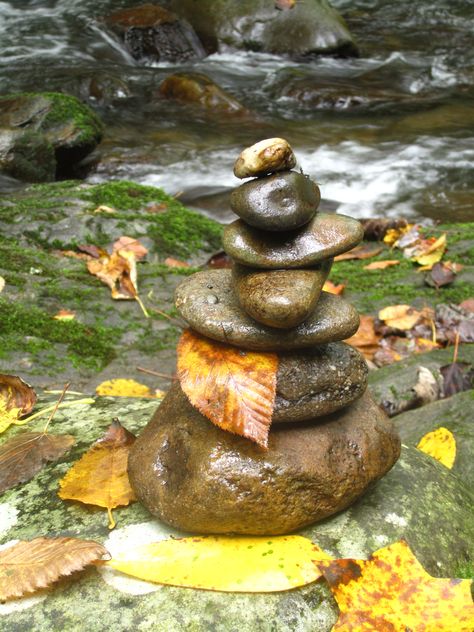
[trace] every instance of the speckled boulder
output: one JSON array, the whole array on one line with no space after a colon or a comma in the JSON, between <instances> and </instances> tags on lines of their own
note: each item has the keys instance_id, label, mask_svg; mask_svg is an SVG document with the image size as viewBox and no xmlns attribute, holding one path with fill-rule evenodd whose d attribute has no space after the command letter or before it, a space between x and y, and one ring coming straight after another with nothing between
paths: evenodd
<instances>
[{"instance_id":1,"label":"speckled boulder","mask_svg":"<svg viewBox=\"0 0 474 632\"><path fill-rule=\"evenodd\" d=\"M263 450L248 440L226 432L215 426L189 403L179 384L175 382L152 420L132 448L129 460L129 479L139 499L153 514L172 526L182 530L203 533L229 533L267 535L288 533L336 513L352 503L392 467L400 454L400 442L388 418L373 401L368 393L344 410L313 423L273 427L270 433L268 451Z\"/></svg>"},{"instance_id":2,"label":"speckled boulder","mask_svg":"<svg viewBox=\"0 0 474 632\"><path fill-rule=\"evenodd\" d=\"M274 423L283 422L297 422L332 413L348 405L363 395L367 386L368 368L364 358L356 349L342 342L335 342L309 349L279 354L275 407L272 419Z\"/></svg>"}]
</instances>

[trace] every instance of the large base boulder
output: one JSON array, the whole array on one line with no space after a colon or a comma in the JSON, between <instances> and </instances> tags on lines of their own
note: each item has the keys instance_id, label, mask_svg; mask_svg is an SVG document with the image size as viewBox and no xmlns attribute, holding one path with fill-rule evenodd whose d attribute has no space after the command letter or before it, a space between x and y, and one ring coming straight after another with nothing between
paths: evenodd
<instances>
[{"instance_id":1,"label":"large base boulder","mask_svg":"<svg viewBox=\"0 0 474 632\"><path fill-rule=\"evenodd\" d=\"M269 438L269 447L267 452L246 439L222 431L196 410L176 383L170 390L157 412L132 449L129 461L130 481L139 500L156 516L180 530L204 533L230 533L264 535L285 534L320 520L349 506L390 469L399 456L400 442L389 420L373 401L368 392L352 405L332 415L318 418L310 423L286 426L281 424L272 428Z\"/></svg>"}]
</instances>

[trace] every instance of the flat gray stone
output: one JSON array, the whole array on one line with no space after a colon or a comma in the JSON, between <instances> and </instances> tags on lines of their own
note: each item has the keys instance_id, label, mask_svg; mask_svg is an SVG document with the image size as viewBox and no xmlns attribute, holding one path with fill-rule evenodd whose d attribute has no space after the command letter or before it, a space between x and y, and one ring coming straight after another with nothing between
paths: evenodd
<instances>
[{"instance_id":1,"label":"flat gray stone","mask_svg":"<svg viewBox=\"0 0 474 632\"><path fill-rule=\"evenodd\" d=\"M295 327L307 319L313 311L320 296L324 283L328 276L332 263L330 259L311 269L283 270L276 270L264 271L235 264L233 270L233 278L237 295L240 304L247 314L260 323L273 327L285 329Z\"/></svg>"},{"instance_id":2,"label":"flat gray stone","mask_svg":"<svg viewBox=\"0 0 474 632\"><path fill-rule=\"evenodd\" d=\"M244 221L238 220L226 226L223 236L223 243L225 251L237 262L247 266L268 269L307 267L326 259L350 250L363 239L363 228L358 221L348 216L326 213L317 213L314 218L302 229L290 232L280 233L260 230L247 225Z\"/></svg>"},{"instance_id":3,"label":"flat gray stone","mask_svg":"<svg viewBox=\"0 0 474 632\"><path fill-rule=\"evenodd\" d=\"M192 275L178 285L175 295L175 303L179 313L193 329L210 338L247 349L267 351L293 350L345 339L354 334L359 324L359 316L354 307L338 296L322 292L315 309L309 318L301 324L291 330L282 330L260 324L246 314L240 307L233 287L231 271L224 269L203 271Z\"/></svg>"},{"instance_id":4,"label":"flat gray stone","mask_svg":"<svg viewBox=\"0 0 474 632\"><path fill-rule=\"evenodd\" d=\"M389 419L366 392L361 399L337 413L305 424L276 426L270 429L267 451L246 439L218 428L192 406L178 383L174 383L152 420L129 451L129 478L137 498L154 515L173 527L183 531L217 534L275 535L288 533L318 521L349 506L392 467L400 453L400 441Z\"/></svg>"},{"instance_id":5,"label":"flat gray stone","mask_svg":"<svg viewBox=\"0 0 474 632\"><path fill-rule=\"evenodd\" d=\"M273 423L284 422L297 422L332 413L350 404L363 395L367 386L368 368L364 358L358 351L349 345L341 342L336 342L308 349L279 354L275 407L272 419Z\"/></svg>"},{"instance_id":6,"label":"flat gray stone","mask_svg":"<svg viewBox=\"0 0 474 632\"><path fill-rule=\"evenodd\" d=\"M263 230L274 231L286 231L295 229L306 224L314 217L320 201L320 192L318 186L305 175L292 171L287 171L253 179L235 188L231 195L231 208L239 217L252 226Z\"/></svg>"}]
</instances>

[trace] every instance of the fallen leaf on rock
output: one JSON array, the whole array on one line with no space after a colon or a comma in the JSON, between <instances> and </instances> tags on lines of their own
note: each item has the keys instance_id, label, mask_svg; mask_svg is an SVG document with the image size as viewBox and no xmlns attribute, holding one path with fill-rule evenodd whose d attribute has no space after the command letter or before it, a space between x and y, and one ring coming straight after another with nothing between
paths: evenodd
<instances>
[{"instance_id":1,"label":"fallen leaf on rock","mask_svg":"<svg viewBox=\"0 0 474 632\"><path fill-rule=\"evenodd\" d=\"M437 460L449 469L452 469L456 456L456 441L453 434L447 429L443 427L436 428L436 430L429 432L423 436L416 447L420 450Z\"/></svg>"},{"instance_id":2,"label":"fallen leaf on rock","mask_svg":"<svg viewBox=\"0 0 474 632\"><path fill-rule=\"evenodd\" d=\"M470 363L460 362L453 362L440 368L440 371L443 377L443 391L444 397L449 397L457 393L473 388L474 375L474 371Z\"/></svg>"},{"instance_id":3,"label":"fallen leaf on rock","mask_svg":"<svg viewBox=\"0 0 474 632\"><path fill-rule=\"evenodd\" d=\"M87 261L91 259L93 256L84 252L78 252L70 250L56 250L51 253L57 256L72 258L80 260Z\"/></svg>"},{"instance_id":4,"label":"fallen leaf on rock","mask_svg":"<svg viewBox=\"0 0 474 632\"><path fill-rule=\"evenodd\" d=\"M206 264L207 267L214 269L228 268L232 268L232 261L225 251L220 251L210 257Z\"/></svg>"},{"instance_id":5,"label":"fallen leaf on rock","mask_svg":"<svg viewBox=\"0 0 474 632\"><path fill-rule=\"evenodd\" d=\"M1 275L0 277L0 293L2 292L5 286L5 280Z\"/></svg>"},{"instance_id":6,"label":"fallen leaf on rock","mask_svg":"<svg viewBox=\"0 0 474 632\"><path fill-rule=\"evenodd\" d=\"M132 252L135 256L136 260L139 260L145 257L148 253L148 249L140 243L138 239L126 236L121 236L118 240L114 242L113 247L113 251L121 251Z\"/></svg>"},{"instance_id":7,"label":"fallen leaf on rock","mask_svg":"<svg viewBox=\"0 0 474 632\"><path fill-rule=\"evenodd\" d=\"M337 295L341 295L346 287L345 284L339 284L335 285L334 283L329 280L324 283L323 287L323 291Z\"/></svg>"},{"instance_id":8,"label":"fallen leaf on rock","mask_svg":"<svg viewBox=\"0 0 474 632\"><path fill-rule=\"evenodd\" d=\"M430 269L425 277L425 281L429 286L437 288L445 286L450 284L454 281L456 274L451 267L444 263L437 262Z\"/></svg>"},{"instance_id":9,"label":"fallen leaf on rock","mask_svg":"<svg viewBox=\"0 0 474 632\"><path fill-rule=\"evenodd\" d=\"M382 240L390 229L395 229L406 228L408 224L407 220L400 218L396 219L382 218L372 218L368 219L363 219L359 220L364 228L364 239L369 240Z\"/></svg>"},{"instance_id":10,"label":"fallen leaf on rock","mask_svg":"<svg viewBox=\"0 0 474 632\"><path fill-rule=\"evenodd\" d=\"M33 389L19 377L0 373L0 433L4 432L11 424L15 424L22 425L20 418L28 414L33 408L36 402L36 395Z\"/></svg>"},{"instance_id":11,"label":"fallen leaf on rock","mask_svg":"<svg viewBox=\"0 0 474 632\"><path fill-rule=\"evenodd\" d=\"M411 330L419 320L423 313L417 310L416 310L409 305L393 305L380 310L378 315L379 319L383 321L390 327L401 330Z\"/></svg>"},{"instance_id":12,"label":"fallen leaf on rock","mask_svg":"<svg viewBox=\"0 0 474 632\"><path fill-rule=\"evenodd\" d=\"M446 234L442 234L438 239L433 238L423 239L418 242L413 248L404 250L404 254L409 257L413 261L428 269L441 260L446 249Z\"/></svg>"},{"instance_id":13,"label":"fallen leaf on rock","mask_svg":"<svg viewBox=\"0 0 474 632\"><path fill-rule=\"evenodd\" d=\"M263 447L267 447L269 429L275 401L278 358L275 353L269 353L246 351L227 344L212 341L187 329L181 337L178 347L177 375L183 390L193 405L204 415L222 429L248 438Z\"/></svg>"},{"instance_id":14,"label":"fallen leaf on rock","mask_svg":"<svg viewBox=\"0 0 474 632\"><path fill-rule=\"evenodd\" d=\"M164 262L166 266L170 267L185 268L189 268L190 266L191 265L186 262L184 262L171 257L167 257Z\"/></svg>"},{"instance_id":15,"label":"fallen leaf on rock","mask_svg":"<svg viewBox=\"0 0 474 632\"><path fill-rule=\"evenodd\" d=\"M56 461L66 453L75 442L75 438L70 435L56 435L37 432L33 433L25 432L14 437L0 445L0 493L18 484L23 483L33 478L42 468L46 462Z\"/></svg>"},{"instance_id":16,"label":"fallen leaf on rock","mask_svg":"<svg viewBox=\"0 0 474 632\"><path fill-rule=\"evenodd\" d=\"M102 256L108 256L107 251L97 246L90 244L83 244L76 246L82 253L94 258L98 258Z\"/></svg>"},{"instance_id":17,"label":"fallen leaf on rock","mask_svg":"<svg viewBox=\"0 0 474 632\"><path fill-rule=\"evenodd\" d=\"M118 420L114 420L102 438L95 442L92 446L70 469L60 483L59 497L65 500L74 500L107 508L109 517L109 528L114 528L115 524L111 510L119 506L125 506L135 499L134 493L130 486L127 471L128 456L130 447L135 442L135 437L121 425Z\"/></svg>"},{"instance_id":18,"label":"fallen leaf on rock","mask_svg":"<svg viewBox=\"0 0 474 632\"><path fill-rule=\"evenodd\" d=\"M388 228L385 234L383 239L384 243L390 246L395 246L400 239L405 235L412 233L413 229L417 230L417 226L413 224L407 224L405 221L405 224L398 227Z\"/></svg>"},{"instance_id":19,"label":"fallen leaf on rock","mask_svg":"<svg viewBox=\"0 0 474 632\"><path fill-rule=\"evenodd\" d=\"M470 590L471 580L445 579L434 578L427 573L414 555L406 542L402 540L373 553L368 560L345 559L316 563L329 585L340 609L340 615L332 630L343 632L406 632L410 630L414 632L472 632L474 625L474 608Z\"/></svg>"},{"instance_id":20,"label":"fallen leaf on rock","mask_svg":"<svg viewBox=\"0 0 474 632\"><path fill-rule=\"evenodd\" d=\"M114 208L106 205L101 205L96 208L95 208L93 212L96 213L115 213L118 211Z\"/></svg>"},{"instance_id":21,"label":"fallen leaf on rock","mask_svg":"<svg viewBox=\"0 0 474 632\"><path fill-rule=\"evenodd\" d=\"M370 258L379 254L383 251L383 247L370 244L361 244L346 252L336 256L333 261L341 261L355 259L359 260L362 259Z\"/></svg>"},{"instance_id":22,"label":"fallen leaf on rock","mask_svg":"<svg viewBox=\"0 0 474 632\"><path fill-rule=\"evenodd\" d=\"M461 307L462 306L451 304L437 304L435 310L435 316L437 336L439 341L455 343L457 339L462 343L467 343L474 342L474 313Z\"/></svg>"},{"instance_id":23,"label":"fallen leaf on rock","mask_svg":"<svg viewBox=\"0 0 474 632\"><path fill-rule=\"evenodd\" d=\"M371 316L361 315L359 328L356 333L350 338L345 340L345 342L357 348L364 356L367 360L372 360L374 355L378 348L378 346L381 336L376 333L375 328L375 319Z\"/></svg>"},{"instance_id":24,"label":"fallen leaf on rock","mask_svg":"<svg viewBox=\"0 0 474 632\"><path fill-rule=\"evenodd\" d=\"M49 538L40 537L29 541L21 541L0 551L0 601L16 598L49 586L61 577L69 575L106 556L110 557L106 549L100 544L96 542L67 537Z\"/></svg>"},{"instance_id":25,"label":"fallen leaf on rock","mask_svg":"<svg viewBox=\"0 0 474 632\"><path fill-rule=\"evenodd\" d=\"M364 267L364 269L369 270L382 270L399 264L401 262L398 260L381 260L383 261L378 261L372 262Z\"/></svg>"},{"instance_id":26,"label":"fallen leaf on rock","mask_svg":"<svg viewBox=\"0 0 474 632\"><path fill-rule=\"evenodd\" d=\"M419 366L417 374L417 382L413 387L413 391L416 397L415 404L416 407L423 406L439 399L440 395L440 383L434 374L427 367Z\"/></svg>"},{"instance_id":27,"label":"fallen leaf on rock","mask_svg":"<svg viewBox=\"0 0 474 632\"><path fill-rule=\"evenodd\" d=\"M321 574L315 563L332 558L305 537L290 536L246 537L205 536L165 540L138 547L111 559L106 565L143 580L178 586L218 591L241 592L271 592L288 590L311 583L319 578Z\"/></svg>"},{"instance_id":28,"label":"fallen leaf on rock","mask_svg":"<svg viewBox=\"0 0 474 632\"><path fill-rule=\"evenodd\" d=\"M54 319L59 320L64 320L68 321L76 319L75 318L75 312L65 309L60 309L53 317Z\"/></svg>"},{"instance_id":29,"label":"fallen leaf on rock","mask_svg":"<svg viewBox=\"0 0 474 632\"><path fill-rule=\"evenodd\" d=\"M96 394L100 396L123 397L134 397L155 398L162 397L162 391L158 394L152 392L148 386L140 383L132 379L122 379L118 378L116 379L108 380L103 382L96 387Z\"/></svg>"}]
</instances>

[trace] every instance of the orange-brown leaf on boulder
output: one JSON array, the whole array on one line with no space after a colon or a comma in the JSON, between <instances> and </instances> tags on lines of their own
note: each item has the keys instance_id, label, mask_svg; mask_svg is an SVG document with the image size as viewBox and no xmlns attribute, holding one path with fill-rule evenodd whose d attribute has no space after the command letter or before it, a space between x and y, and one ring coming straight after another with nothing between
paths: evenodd
<instances>
[{"instance_id":1,"label":"orange-brown leaf on boulder","mask_svg":"<svg viewBox=\"0 0 474 632\"><path fill-rule=\"evenodd\" d=\"M268 434L273 411L276 391L276 376L278 365L277 354L247 351L219 342L212 341L187 329L179 340L178 352L177 374L184 392L195 407L205 416L222 429L245 437L266 448L268 443Z\"/></svg>"},{"instance_id":2,"label":"orange-brown leaf on boulder","mask_svg":"<svg viewBox=\"0 0 474 632\"><path fill-rule=\"evenodd\" d=\"M375 319L371 316L361 315L359 328L353 336L345 341L346 342L359 350L367 360L372 360L375 353L378 349L381 336L375 332Z\"/></svg>"},{"instance_id":3,"label":"orange-brown leaf on boulder","mask_svg":"<svg viewBox=\"0 0 474 632\"><path fill-rule=\"evenodd\" d=\"M361 244L346 252L336 256L333 261L342 261L346 260L357 259L357 260L370 258L377 255L381 253L384 247L368 244Z\"/></svg>"},{"instance_id":4,"label":"orange-brown leaf on boulder","mask_svg":"<svg viewBox=\"0 0 474 632\"><path fill-rule=\"evenodd\" d=\"M144 258L148 254L148 250L138 239L126 236L122 236L114 242L113 247L113 251L126 251L133 252L137 260Z\"/></svg>"},{"instance_id":5,"label":"orange-brown leaf on boulder","mask_svg":"<svg viewBox=\"0 0 474 632\"><path fill-rule=\"evenodd\" d=\"M339 284L335 285L334 283L329 280L328 280L324 283L323 287L323 291L331 293L337 295L341 295L346 287L345 284Z\"/></svg>"},{"instance_id":6,"label":"orange-brown leaf on boulder","mask_svg":"<svg viewBox=\"0 0 474 632\"><path fill-rule=\"evenodd\" d=\"M59 497L65 500L75 500L88 504L96 505L107 508L109 517L109 528L114 528L115 522L110 511L117 506L126 506L136 498L130 485L127 472L128 457L130 446L135 442L135 436L127 431L116 418L112 423L103 437L94 443L90 449L71 468L60 482Z\"/></svg>"},{"instance_id":7,"label":"orange-brown leaf on boulder","mask_svg":"<svg viewBox=\"0 0 474 632\"><path fill-rule=\"evenodd\" d=\"M43 432L26 432L17 435L0 446L0 493L20 483L26 482L35 476L48 461L55 461L64 455L75 442L75 438L70 435L61 435L47 434Z\"/></svg>"},{"instance_id":8,"label":"orange-brown leaf on boulder","mask_svg":"<svg viewBox=\"0 0 474 632\"><path fill-rule=\"evenodd\" d=\"M369 270L381 270L400 264L400 260L379 260L381 261L376 261L372 262L364 267L364 269Z\"/></svg>"},{"instance_id":9,"label":"orange-brown leaf on boulder","mask_svg":"<svg viewBox=\"0 0 474 632\"><path fill-rule=\"evenodd\" d=\"M434 578L427 573L414 555L405 541L402 540L377 551L367 560L347 559L315 562L328 583L340 609L340 615L332 631L350 632L405 632L409 630L420 632L471 632L474 628L474 608L470 590L471 580L445 579Z\"/></svg>"},{"instance_id":10,"label":"orange-brown leaf on boulder","mask_svg":"<svg viewBox=\"0 0 474 632\"><path fill-rule=\"evenodd\" d=\"M36 395L33 389L19 377L0 373L0 434L12 424L18 423L19 419L30 412L33 408L36 402Z\"/></svg>"},{"instance_id":11,"label":"orange-brown leaf on boulder","mask_svg":"<svg viewBox=\"0 0 474 632\"><path fill-rule=\"evenodd\" d=\"M39 537L29 541L21 541L0 551L0 601L16 598L48 586L63 576L67 576L94 562L101 560L104 556L111 558L104 546L96 542L67 537L49 538Z\"/></svg>"}]
</instances>

